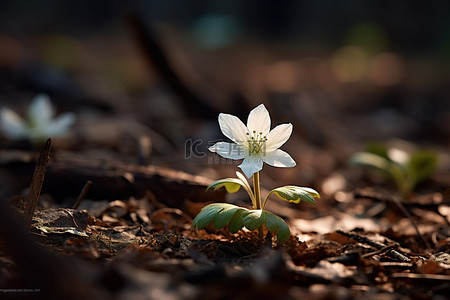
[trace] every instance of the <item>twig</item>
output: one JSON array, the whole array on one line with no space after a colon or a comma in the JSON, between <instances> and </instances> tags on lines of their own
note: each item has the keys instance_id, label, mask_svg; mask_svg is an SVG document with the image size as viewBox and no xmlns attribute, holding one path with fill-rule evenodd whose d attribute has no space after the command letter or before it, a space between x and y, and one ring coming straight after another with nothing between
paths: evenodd
<instances>
[{"instance_id":1,"label":"twig","mask_svg":"<svg viewBox=\"0 0 450 300\"><path fill-rule=\"evenodd\" d=\"M92 184L92 181L90 180L88 180L81 191L78 197L76 202L73 206L73 209L78 209L82 201L85 197L89 189Z\"/></svg>"},{"instance_id":2,"label":"twig","mask_svg":"<svg viewBox=\"0 0 450 300\"><path fill-rule=\"evenodd\" d=\"M397 197L393 197L394 202L402 212L409 220L411 224L414 228L418 236L426 246L429 250L431 248L430 244L428 242L423 236L420 232L414 220L409 212Z\"/></svg>"},{"instance_id":3,"label":"twig","mask_svg":"<svg viewBox=\"0 0 450 300\"><path fill-rule=\"evenodd\" d=\"M408 269L413 267L413 263L403 262L379 262L379 265L383 267L387 267L402 268Z\"/></svg>"},{"instance_id":4,"label":"twig","mask_svg":"<svg viewBox=\"0 0 450 300\"><path fill-rule=\"evenodd\" d=\"M371 257L375 255L379 255L384 253L388 251L397 247L399 246L396 244L392 244L394 245L389 245L378 250L362 255L362 258L367 258Z\"/></svg>"},{"instance_id":5,"label":"twig","mask_svg":"<svg viewBox=\"0 0 450 300\"><path fill-rule=\"evenodd\" d=\"M25 225L28 230L31 226L31 224L35 209L38 202L45 176L47 164L49 160L50 151L51 147L51 139L49 138L46 142L45 146L41 149L40 153L31 182L27 201L25 205Z\"/></svg>"},{"instance_id":6,"label":"twig","mask_svg":"<svg viewBox=\"0 0 450 300\"><path fill-rule=\"evenodd\" d=\"M380 250L386 247L386 245L373 241L368 238L357 234L345 232L341 230L336 230L336 232L345 236L353 238L357 241L371 246L379 250ZM386 252L386 255L390 256L391 258L396 259L403 262L408 262L411 260L410 259L397 251L391 249Z\"/></svg>"}]
</instances>

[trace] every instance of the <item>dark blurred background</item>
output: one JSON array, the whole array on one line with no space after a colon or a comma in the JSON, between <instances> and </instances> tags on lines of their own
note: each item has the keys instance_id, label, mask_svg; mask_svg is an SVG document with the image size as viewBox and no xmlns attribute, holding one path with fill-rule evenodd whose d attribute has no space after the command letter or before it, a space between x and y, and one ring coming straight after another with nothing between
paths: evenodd
<instances>
[{"instance_id":1,"label":"dark blurred background","mask_svg":"<svg viewBox=\"0 0 450 300\"><path fill-rule=\"evenodd\" d=\"M217 113L226 112L237 115L244 120L251 109L263 101L268 108L275 124L289 122L294 123L294 135L284 148L300 163L305 179L328 173L343 163L352 152L363 148L368 141L403 139L420 146L449 149L450 44L450 1L268 1L134 1L126 4L122 1L12 1L4 0L0 10L0 104L23 112L36 93L44 92L50 95L59 112L72 111L77 114L77 120L70 137L60 147L99 157L110 156L115 159L126 160L136 155L142 136L150 138L152 155L151 163L170 166L215 177L214 171L205 168L206 157L186 159L186 140L202 139L199 152L205 152L211 141L223 138L217 124Z\"/></svg>"}]
</instances>

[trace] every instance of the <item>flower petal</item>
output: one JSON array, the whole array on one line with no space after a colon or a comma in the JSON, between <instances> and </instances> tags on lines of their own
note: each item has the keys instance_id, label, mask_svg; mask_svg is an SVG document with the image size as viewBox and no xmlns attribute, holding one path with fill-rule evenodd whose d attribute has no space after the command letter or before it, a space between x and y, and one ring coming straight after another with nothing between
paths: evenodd
<instances>
[{"instance_id":1,"label":"flower petal","mask_svg":"<svg viewBox=\"0 0 450 300\"><path fill-rule=\"evenodd\" d=\"M269 133L271 122L270 116L269 113L265 107L264 104L261 104L255 108L250 112L248 117L247 124L248 129L252 131L256 131L257 133L262 132L262 135L265 136Z\"/></svg>"},{"instance_id":2,"label":"flower petal","mask_svg":"<svg viewBox=\"0 0 450 300\"><path fill-rule=\"evenodd\" d=\"M211 152L215 152L219 154L221 156L225 158L238 160L239 159L243 159L245 156L245 150L239 145L235 143L219 142L214 145L208 148Z\"/></svg>"},{"instance_id":3,"label":"flower petal","mask_svg":"<svg viewBox=\"0 0 450 300\"><path fill-rule=\"evenodd\" d=\"M42 128L43 134L47 135L47 137L45 138L56 136L60 136L65 134L69 130L70 126L74 123L76 118L74 113L65 113L63 114L62 114L54 120L44 128Z\"/></svg>"},{"instance_id":4,"label":"flower petal","mask_svg":"<svg viewBox=\"0 0 450 300\"><path fill-rule=\"evenodd\" d=\"M292 124L288 123L290 124L281 124L277 126L270 131L267 136L266 147L266 152L269 153L279 148L280 147L290 138L293 128Z\"/></svg>"},{"instance_id":5,"label":"flower petal","mask_svg":"<svg viewBox=\"0 0 450 300\"><path fill-rule=\"evenodd\" d=\"M54 115L54 108L48 96L44 94L38 94L33 100L30 104L28 111L28 118L30 121L32 127L44 127L48 125L51 121Z\"/></svg>"},{"instance_id":6,"label":"flower petal","mask_svg":"<svg viewBox=\"0 0 450 300\"><path fill-rule=\"evenodd\" d=\"M241 168L245 175L249 178L255 173L261 170L263 166L263 159L260 157L246 157L244 160L238 167Z\"/></svg>"},{"instance_id":7,"label":"flower petal","mask_svg":"<svg viewBox=\"0 0 450 300\"><path fill-rule=\"evenodd\" d=\"M6 136L13 139L20 139L28 137L28 129L24 120L12 110L6 108L2 108L0 115L0 127Z\"/></svg>"},{"instance_id":8,"label":"flower petal","mask_svg":"<svg viewBox=\"0 0 450 300\"><path fill-rule=\"evenodd\" d=\"M297 164L296 163L288 153L282 150L278 149L274 151L269 153L264 156L263 157L264 162L265 162L270 165L276 167L293 167Z\"/></svg>"},{"instance_id":9,"label":"flower petal","mask_svg":"<svg viewBox=\"0 0 450 300\"><path fill-rule=\"evenodd\" d=\"M219 116L219 125L223 134L234 142L242 145L247 143L248 138L246 134L248 131L247 127L243 123L240 119L235 116L228 114L221 113Z\"/></svg>"}]
</instances>

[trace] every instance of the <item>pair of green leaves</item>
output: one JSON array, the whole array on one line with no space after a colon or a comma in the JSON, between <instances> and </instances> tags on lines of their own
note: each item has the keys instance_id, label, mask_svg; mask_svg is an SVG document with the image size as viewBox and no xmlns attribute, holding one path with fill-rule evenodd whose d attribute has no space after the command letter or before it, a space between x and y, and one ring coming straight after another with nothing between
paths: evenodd
<instances>
[{"instance_id":1,"label":"pair of green leaves","mask_svg":"<svg viewBox=\"0 0 450 300\"><path fill-rule=\"evenodd\" d=\"M351 164L370 167L379 171L387 178L394 180L399 191L404 196L409 195L418 183L428 179L436 169L438 161L437 154L429 150L418 150L410 154L402 150L394 148L390 149L381 144L375 143L368 146L366 152L360 152L353 155L350 160Z\"/></svg>"},{"instance_id":2,"label":"pair of green leaves","mask_svg":"<svg viewBox=\"0 0 450 300\"><path fill-rule=\"evenodd\" d=\"M294 186L286 186L272 189L265 199L262 205L263 210L270 195L274 193L280 198L287 201L297 204L301 201L305 201L314 205L315 205L315 201L314 197L321 198L318 192L311 188ZM255 202L255 197L250 186L244 176L240 172L236 172L237 178L227 178L216 181L209 185L207 189L214 188L214 190L222 187L226 188L227 192L232 193L239 191L240 187L242 187L246 190L250 197L252 201L253 207L256 207Z\"/></svg>"},{"instance_id":3,"label":"pair of green leaves","mask_svg":"<svg viewBox=\"0 0 450 300\"><path fill-rule=\"evenodd\" d=\"M251 210L230 204L222 203L211 204L203 208L193 221L192 228L202 229L213 221L214 228L219 229L223 228L227 225L230 232L235 233L244 227L250 230L254 230L264 225L269 230L277 234L277 239L280 243L286 241L290 236L290 231L288 225L279 217L271 213L264 210L266 202L271 194L275 194L282 199L297 204L303 201L310 203L315 204L314 196L320 198L319 193L313 189L304 187L292 186L285 186L271 190L262 204L262 209L253 209ZM238 192L241 187L248 193L252 201L253 207L257 207L256 202L257 200L249 184L244 176L240 173L236 172L237 178L227 178L216 181L210 185L207 189L213 188L215 190L224 186L228 193Z\"/></svg>"},{"instance_id":4,"label":"pair of green leaves","mask_svg":"<svg viewBox=\"0 0 450 300\"><path fill-rule=\"evenodd\" d=\"M202 229L212 222L216 229L220 229L228 225L228 230L232 233L236 233L245 226L248 230L255 230L264 224L268 230L277 234L277 240L282 243L290 238L290 231L288 225L279 217L271 213L261 209L254 209L252 210L226 203L214 203L204 207L194 220L192 224L192 228Z\"/></svg>"}]
</instances>

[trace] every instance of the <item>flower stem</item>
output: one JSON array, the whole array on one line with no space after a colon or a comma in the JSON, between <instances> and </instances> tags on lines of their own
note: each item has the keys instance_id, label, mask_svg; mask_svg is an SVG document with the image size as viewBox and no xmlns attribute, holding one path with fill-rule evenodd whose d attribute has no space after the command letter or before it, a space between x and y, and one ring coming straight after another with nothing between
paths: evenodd
<instances>
[{"instance_id":1,"label":"flower stem","mask_svg":"<svg viewBox=\"0 0 450 300\"><path fill-rule=\"evenodd\" d=\"M253 186L255 198L255 209L261 209L261 205L260 188L259 172L257 172L253 174ZM260 239L264 238L263 237L263 229L261 225L258 229Z\"/></svg>"},{"instance_id":2,"label":"flower stem","mask_svg":"<svg viewBox=\"0 0 450 300\"><path fill-rule=\"evenodd\" d=\"M256 205L255 209L261 209L261 204L260 191L259 172L257 172L253 174L253 184L255 199L256 201L255 205Z\"/></svg>"}]
</instances>

